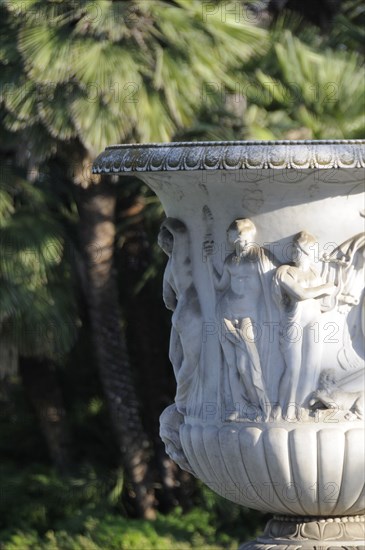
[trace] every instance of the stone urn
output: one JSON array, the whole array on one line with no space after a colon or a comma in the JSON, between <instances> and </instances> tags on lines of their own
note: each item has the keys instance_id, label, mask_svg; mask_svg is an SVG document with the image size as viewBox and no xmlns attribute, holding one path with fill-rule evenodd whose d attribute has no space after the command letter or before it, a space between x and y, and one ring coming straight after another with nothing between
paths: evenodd
<instances>
[{"instance_id":1,"label":"stone urn","mask_svg":"<svg viewBox=\"0 0 365 550\"><path fill-rule=\"evenodd\" d=\"M163 301L173 314L169 353L177 384L175 402L161 414L161 436L172 459L219 494L235 503L273 514L262 536L241 548L359 548L364 548L365 529L364 356L365 315L364 278L365 248L364 215L365 140L334 141L210 142L110 146L95 161L93 171L100 174L136 175L160 197L166 216L157 239L168 258L163 283Z\"/></svg>"}]
</instances>

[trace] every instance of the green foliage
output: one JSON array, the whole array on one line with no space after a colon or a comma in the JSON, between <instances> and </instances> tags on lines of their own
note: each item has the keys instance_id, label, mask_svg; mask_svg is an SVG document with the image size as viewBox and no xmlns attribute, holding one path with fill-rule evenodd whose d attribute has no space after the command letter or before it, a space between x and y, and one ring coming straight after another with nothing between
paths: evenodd
<instances>
[{"instance_id":1,"label":"green foliage","mask_svg":"<svg viewBox=\"0 0 365 550\"><path fill-rule=\"evenodd\" d=\"M251 92L250 101L253 105L249 107L248 112L250 137L264 137L260 133L260 128L265 128L265 138L275 139L284 137L290 133L297 132L297 137L324 139L358 138L364 135L365 129L364 107L365 101L365 91L362 62L356 53L339 52L328 49L322 52L314 50L286 31L279 41L275 42L269 59L262 63L262 68L256 70L252 88L247 88Z\"/></svg>"},{"instance_id":2,"label":"green foliage","mask_svg":"<svg viewBox=\"0 0 365 550\"><path fill-rule=\"evenodd\" d=\"M325 35L319 34L317 28L307 23L297 14L284 13L271 28L265 48L244 65L234 87L212 85L208 94L216 100L201 107L194 126L178 136L183 139L217 140L258 139L266 140L277 139L353 139L364 137L365 131L365 91L363 41L365 11L362 3L357 0L349 0L344 3L329 33Z\"/></svg>"},{"instance_id":3,"label":"green foliage","mask_svg":"<svg viewBox=\"0 0 365 550\"><path fill-rule=\"evenodd\" d=\"M69 351L74 341L77 329L75 304L70 290L71 284L69 265L64 257L66 236L64 229L49 208L45 194L40 187L27 181L23 172L9 161L2 166L0 181L0 196L2 200L0 208L0 282L2 289L0 297L0 310L1 336L16 346L21 355L56 358Z\"/></svg>"},{"instance_id":4,"label":"green foliage","mask_svg":"<svg viewBox=\"0 0 365 550\"><path fill-rule=\"evenodd\" d=\"M2 488L0 502L0 550L26 549L63 550L87 550L91 549L100 550L138 550L144 547L159 550L187 550L193 548L202 548L235 550L239 544L255 534L262 523L253 514L225 501L205 488L202 493L206 506L205 510L197 507L184 514L179 507L167 516L158 515L156 522L128 519L119 515L110 500L118 478L117 474L106 478L90 469L86 470L77 478L61 478L47 468L36 466L24 468L22 472L15 472L12 466L3 465L0 469L0 483ZM237 525L236 529L230 529L235 522Z\"/></svg>"},{"instance_id":5,"label":"green foliage","mask_svg":"<svg viewBox=\"0 0 365 550\"><path fill-rule=\"evenodd\" d=\"M34 530L41 534L53 527L67 527L71 530L78 529L88 515L95 513L97 515L111 510L108 498L115 486L117 475L111 473L109 477L88 467L82 467L78 477L61 478L55 471L47 467L36 464L24 468L19 472L9 464L3 464L0 469L1 490L0 509L1 513L0 526L0 540L6 539L10 533L20 530Z\"/></svg>"},{"instance_id":6,"label":"green foliage","mask_svg":"<svg viewBox=\"0 0 365 550\"><path fill-rule=\"evenodd\" d=\"M156 526L146 522L127 520L110 516L102 520L95 520L91 518L86 530L86 534L78 534L72 535L65 531L48 531L44 537L37 536L36 532L19 532L13 535L10 540L2 546L2 550L103 550L107 548L111 550L139 550L144 547L153 550L188 550L202 547L212 550L221 550L223 545L208 542L206 536L196 534L188 540L180 540L170 533L165 535L160 533ZM235 550L238 546L237 541L232 541L227 545L223 546L228 550ZM181 525L181 531L184 535L184 524L182 520ZM169 527L168 522L162 526L164 530Z\"/></svg>"},{"instance_id":7,"label":"green foliage","mask_svg":"<svg viewBox=\"0 0 365 550\"><path fill-rule=\"evenodd\" d=\"M334 22L333 28L328 40L330 45L334 48L339 49L345 49L349 51L356 51L363 54L364 52L365 34L365 7L362 0L343 0L341 8Z\"/></svg>"},{"instance_id":8,"label":"green foliage","mask_svg":"<svg viewBox=\"0 0 365 550\"><path fill-rule=\"evenodd\" d=\"M5 70L0 85L4 87L3 101L5 109L4 124L10 131L24 131L35 125L44 126L42 140L44 149L37 144L38 154L47 155L47 143L53 149L55 140L66 143L77 138L91 154L96 154L108 144L127 140L146 141L169 141L178 129L185 128L193 123L197 107L203 102L214 103L214 97L203 93L204 84L212 82L217 86L234 86L237 76L233 71L259 52L264 52L268 36L267 31L245 21L238 23L231 18L222 21L219 11L204 20L201 1L173 2L131 0L127 3L108 0L75 4L72 0L32 0L28 2L13 1L5 4L5 23L13 27L13 34L2 41L0 62ZM36 144L28 140L28 145L35 150ZM20 9L22 17L16 18Z\"/></svg>"}]
</instances>

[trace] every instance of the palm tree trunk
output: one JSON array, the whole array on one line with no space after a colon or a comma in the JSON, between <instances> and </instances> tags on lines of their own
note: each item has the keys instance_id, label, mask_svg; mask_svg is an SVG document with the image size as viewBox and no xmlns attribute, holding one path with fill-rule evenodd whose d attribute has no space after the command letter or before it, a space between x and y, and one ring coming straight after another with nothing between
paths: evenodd
<instances>
[{"instance_id":1,"label":"palm tree trunk","mask_svg":"<svg viewBox=\"0 0 365 550\"><path fill-rule=\"evenodd\" d=\"M118 292L113 258L115 234L115 226L114 222L116 199L113 187L103 180L98 184L90 186L86 189L80 189L79 211L80 217L80 236L86 264L87 286L85 290L88 304L94 342L97 354L100 376L110 413L112 423L121 453L123 463L131 489L133 499L138 517L155 518L155 500L151 482L149 480L149 464L150 444L142 425L124 333L121 326L121 318L118 302Z\"/></svg>"},{"instance_id":2,"label":"palm tree trunk","mask_svg":"<svg viewBox=\"0 0 365 550\"><path fill-rule=\"evenodd\" d=\"M159 417L164 408L173 401L176 386L171 365L168 358L169 325L163 322L164 307L160 290L151 282L147 282L139 292L135 292L136 284L140 283L146 270L153 261L152 252L145 227L144 202L138 191L130 191L123 196L118 204L118 213L124 221L128 219L127 228L123 235L123 245L118 255L120 268L123 275L123 301L125 305L128 322L127 333L128 339L131 343L131 351L141 381L139 395L144 404L147 432L153 444L156 475L160 489L157 493L160 511L167 512L179 503L177 496L180 489L179 469L166 454L164 445L159 435Z\"/></svg>"},{"instance_id":3,"label":"palm tree trunk","mask_svg":"<svg viewBox=\"0 0 365 550\"><path fill-rule=\"evenodd\" d=\"M46 441L50 457L53 463L62 474L72 471L72 453L71 440L66 419L66 411L64 406L63 397L54 367L49 361L40 359L20 357L19 364L19 373L24 387L39 420L41 430Z\"/></svg>"}]
</instances>

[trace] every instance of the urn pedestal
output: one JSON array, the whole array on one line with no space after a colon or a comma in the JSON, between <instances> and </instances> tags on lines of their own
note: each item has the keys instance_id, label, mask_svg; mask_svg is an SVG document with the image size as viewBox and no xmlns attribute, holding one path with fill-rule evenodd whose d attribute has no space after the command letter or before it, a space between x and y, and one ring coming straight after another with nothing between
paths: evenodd
<instances>
[{"instance_id":1,"label":"urn pedestal","mask_svg":"<svg viewBox=\"0 0 365 550\"><path fill-rule=\"evenodd\" d=\"M157 238L167 257L162 296L172 315L170 357L177 383L176 401L161 414L161 435L170 457L221 495L239 504L274 514L262 536L241 548L364 548L365 469L364 416L364 346L365 322L364 273L365 254L364 205L365 141L342 141L187 143L111 146L95 160L93 172L105 174L135 174L159 196L167 216Z\"/></svg>"}]
</instances>

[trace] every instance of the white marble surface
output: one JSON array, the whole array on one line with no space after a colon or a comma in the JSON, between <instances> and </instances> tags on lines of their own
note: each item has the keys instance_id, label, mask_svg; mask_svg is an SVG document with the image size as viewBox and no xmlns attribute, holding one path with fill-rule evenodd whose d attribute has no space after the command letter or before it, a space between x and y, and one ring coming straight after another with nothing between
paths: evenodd
<instances>
[{"instance_id":1,"label":"white marble surface","mask_svg":"<svg viewBox=\"0 0 365 550\"><path fill-rule=\"evenodd\" d=\"M161 417L161 434L171 458L223 496L248 507L286 515L323 517L364 514L364 336L365 332L364 291L364 208L365 142L360 140L315 142L257 142L158 144L110 147L95 161L95 173L134 173L155 191L161 200L167 217L160 230L159 243L168 256L162 295L172 313L170 356L177 383L176 401Z\"/></svg>"}]
</instances>

